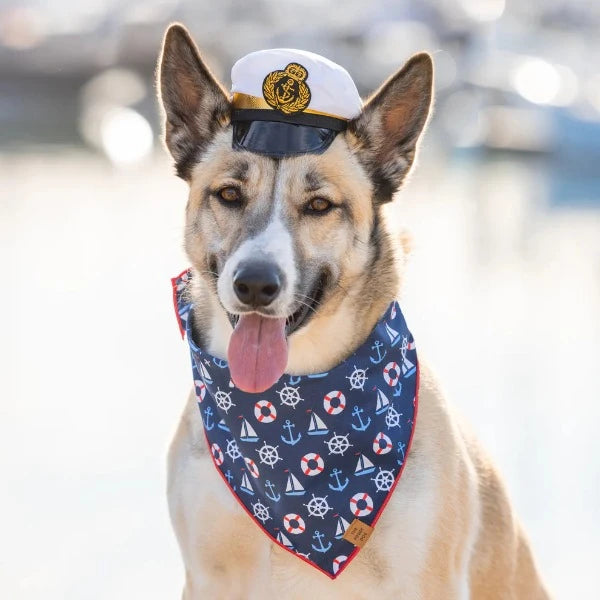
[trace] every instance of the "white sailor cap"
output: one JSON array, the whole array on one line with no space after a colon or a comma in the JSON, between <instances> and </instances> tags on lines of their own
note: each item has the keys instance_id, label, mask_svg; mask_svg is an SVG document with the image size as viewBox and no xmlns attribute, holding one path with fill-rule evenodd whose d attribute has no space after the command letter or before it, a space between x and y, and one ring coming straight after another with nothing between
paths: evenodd
<instances>
[{"instance_id":1,"label":"white sailor cap","mask_svg":"<svg viewBox=\"0 0 600 600\"><path fill-rule=\"evenodd\" d=\"M344 68L325 58L311 52L289 49L272 49L251 53L237 61L232 68L232 100L233 146L269 156L280 157L309 153L319 153L325 151L338 133L346 128L348 121L359 115L362 108L362 102L352 78Z\"/></svg>"}]
</instances>

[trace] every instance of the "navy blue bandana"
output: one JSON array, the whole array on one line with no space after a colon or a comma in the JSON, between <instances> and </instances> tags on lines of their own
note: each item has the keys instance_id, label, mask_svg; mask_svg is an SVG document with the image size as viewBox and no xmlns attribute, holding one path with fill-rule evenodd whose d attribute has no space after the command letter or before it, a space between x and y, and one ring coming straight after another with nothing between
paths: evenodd
<instances>
[{"instance_id":1,"label":"navy blue bandana","mask_svg":"<svg viewBox=\"0 0 600 600\"><path fill-rule=\"evenodd\" d=\"M197 346L193 340L192 313L186 290L192 274L186 271L173 280L174 297L182 335L186 333L191 352L194 384L208 445L215 465L228 487L250 516L273 541L301 558L333 579L349 564L376 523L400 478L411 443L417 410L418 366L414 342L397 302L391 304L366 341L347 359L326 373L299 376L285 375L272 387L263 393L250 394L237 389L231 380L227 362L212 356Z\"/></svg>"}]
</instances>

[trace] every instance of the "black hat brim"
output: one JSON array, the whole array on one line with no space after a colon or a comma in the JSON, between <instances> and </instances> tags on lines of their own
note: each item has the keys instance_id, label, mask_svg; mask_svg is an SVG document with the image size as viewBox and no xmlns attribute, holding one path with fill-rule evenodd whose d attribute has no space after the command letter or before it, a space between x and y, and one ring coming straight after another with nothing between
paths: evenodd
<instances>
[{"instance_id":1,"label":"black hat brim","mask_svg":"<svg viewBox=\"0 0 600 600\"><path fill-rule=\"evenodd\" d=\"M246 150L256 153L276 158L281 158L312 153L319 154L324 152L331 144L339 132L325 127L319 127L282 122L260 120L262 121L238 121L233 123L233 148Z\"/></svg>"}]
</instances>

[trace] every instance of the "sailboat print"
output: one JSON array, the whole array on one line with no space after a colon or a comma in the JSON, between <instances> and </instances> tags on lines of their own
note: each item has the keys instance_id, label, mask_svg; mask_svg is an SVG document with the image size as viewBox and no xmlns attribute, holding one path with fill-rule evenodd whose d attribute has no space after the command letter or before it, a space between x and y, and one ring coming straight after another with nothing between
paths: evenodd
<instances>
[{"instance_id":1,"label":"sailboat print","mask_svg":"<svg viewBox=\"0 0 600 600\"><path fill-rule=\"evenodd\" d=\"M390 339L391 346L393 347L400 341L400 337L399 333L395 330L387 323L386 322L385 327L386 331Z\"/></svg>"},{"instance_id":2,"label":"sailboat print","mask_svg":"<svg viewBox=\"0 0 600 600\"><path fill-rule=\"evenodd\" d=\"M401 367L402 373L405 378L410 377L416 371L416 367L404 354Z\"/></svg>"},{"instance_id":3,"label":"sailboat print","mask_svg":"<svg viewBox=\"0 0 600 600\"><path fill-rule=\"evenodd\" d=\"M277 540L280 544L289 549L294 549L293 545L287 537L280 530L277 535Z\"/></svg>"},{"instance_id":4,"label":"sailboat print","mask_svg":"<svg viewBox=\"0 0 600 600\"><path fill-rule=\"evenodd\" d=\"M311 412L310 421L309 427L307 431L308 435L324 435L328 433L329 429L319 416L315 412Z\"/></svg>"},{"instance_id":5,"label":"sailboat print","mask_svg":"<svg viewBox=\"0 0 600 600\"><path fill-rule=\"evenodd\" d=\"M241 428L240 439L241 441L250 442L255 442L259 439L255 431L247 420L244 418L242 422Z\"/></svg>"},{"instance_id":6,"label":"sailboat print","mask_svg":"<svg viewBox=\"0 0 600 600\"><path fill-rule=\"evenodd\" d=\"M243 473L242 481L240 485L240 489L250 495L254 495L254 491L252 487L249 479L247 473Z\"/></svg>"},{"instance_id":7,"label":"sailboat print","mask_svg":"<svg viewBox=\"0 0 600 600\"><path fill-rule=\"evenodd\" d=\"M290 472L288 478L285 491L285 495L303 495L305 492L305 490L296 477Z\"/></svg>"},{"instance_id":8,"label":"sailboat print","mask_svg":"<svg viewBox=\"0 0 600 600\"><path fill-rule=\"evenodd\" d=\"M376 409L375 411L377 415L384 413L388 409L390 402L386 395L377 387L377 398Z\"/></svg>"},{"instance_id":9,"label":"sailboat print","mask_svg":"<svg viewBox=\"0 0 600 600\"><path fill-rule=\"evenodd\" d=\"M358 476L364 475L372 472L376 469L374 465L362 452L359 456L354 474Z\"/></svg>"},{"instance_id":10,"label":"sailboat print","mask_svg":"<svg viewBox=\"0 0 600 600\"><path fill-rule=\"evenodd\" d=\"M222 429L223 431L230 432L230 429L223 419L222 419L217 423L218 428Z\"/></svg>"},{"instance_id":11,"label":"sailboat print","mask_svg":"<svg viewBox=\"0 0 600 600\"><path fill-rule=\"evenodd\" d=\"M207 385L211 385L213 382L212 378L210 374L204 365L201 361L202 360L198 360L197 365L200 371L201 375L202 378Z\"/></svg>"},{"instance_id":12,"label":"sailboat print","mask_svg":"<svg viewBox=\"0 0 600 600\"><path fill-rule=\"evenodd\" d=\"M338 516L338 520L335 537L337 539L341 539L343 536L346 530L349 526L349 523L342 516Z\"/></svg>"},{"instance_id":13,"label":"sailboat print","mask_svg":"<svg viewBox=\"0 0 600 600\"><path fill-rule=\"evenodd\" d=\"M414 350L414 342L408 342L408 338L403 337L401 350L402 356L402 363L401 368L403 376L407 378L414 374L416 370L416 366L408 359L406 355L408 350Z\"/></svg>"}]
</instances>

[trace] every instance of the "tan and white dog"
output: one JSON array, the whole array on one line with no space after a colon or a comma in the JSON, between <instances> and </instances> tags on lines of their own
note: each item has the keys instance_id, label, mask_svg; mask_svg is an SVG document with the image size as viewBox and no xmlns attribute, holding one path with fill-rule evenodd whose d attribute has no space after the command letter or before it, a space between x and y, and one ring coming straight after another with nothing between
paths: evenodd
<instances>
[{"instance_id":1,"label":"tan and white dog","mask_svg":"<svg viewBox=\"0 0 600 600\"><path fill-rule=\"evenodd\" d=\"M255 318L286 318L288 349L286 373L301 374L325 371L345 358L364 341L399 290L401 249L394 247L381 207L392 199L414 162L418 141L430 113L433 71L430 55L414 56L367 101L362 112L324 153L276 159L232 148L230 96L207 69L187 31L178 24L168 29L160 59L159 88L165 116L165 138L179 175L190 184L186 213L185 248L192 266L195 336L212 355L225 358L233 329L228 316L251 313L244 295L234 288L234 276L240 265L256 259L283 275L257 292L268 296ZM549 597L540 579L526 538L515 516L498 473L469 431L461 424L441 394L434 377L421 360L419 418L407 467L371 538L340 578L333 581L272 543L239 506L218 475L208 451L195 396L191 393L169 453L168 495L170 512L185 564L184 599L345 599L388 598L414 600L493 599L541 600ZM207 507L218 505L214 518L206 520Z\"/></svg>"}]
</instances>

